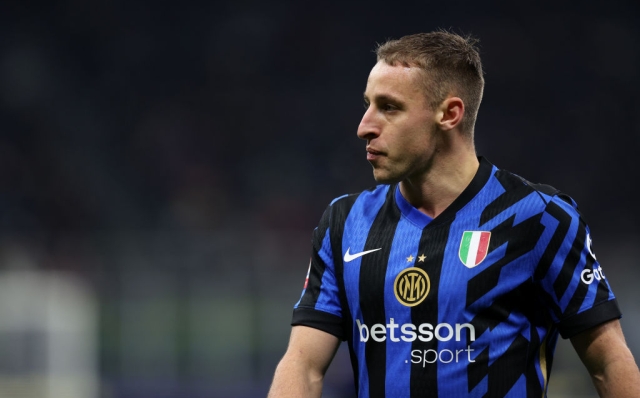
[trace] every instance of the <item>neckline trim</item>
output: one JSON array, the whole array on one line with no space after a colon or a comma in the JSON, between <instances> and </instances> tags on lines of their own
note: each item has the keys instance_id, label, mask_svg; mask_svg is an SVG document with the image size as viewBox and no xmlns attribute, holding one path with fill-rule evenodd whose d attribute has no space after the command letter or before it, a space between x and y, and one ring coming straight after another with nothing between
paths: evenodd
<instances>
[{"instance_id":1,"label":"neckline trim","mask_svg":"<svg viewBox=\"0 0 640 398\"><path fill-rule=\"evenodd\" d=\"M494 165L481 155L478 158L480 164L477 171L472 180L469 184L455 200L437 217L433 218L423 213L409 203L402 195L399 187L399 183L395 185L395 190L394 195L397 206L403 215L420 228L424 228L428 225L439 225L454 217L456 213L474 198L486 184L493 172Z\"/></svg>"}]
</instances>

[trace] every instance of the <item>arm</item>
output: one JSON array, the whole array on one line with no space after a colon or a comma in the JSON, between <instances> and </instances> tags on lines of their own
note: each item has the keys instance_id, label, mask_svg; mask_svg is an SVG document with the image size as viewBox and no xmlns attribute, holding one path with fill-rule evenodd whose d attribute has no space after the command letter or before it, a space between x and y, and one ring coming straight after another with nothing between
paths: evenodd
<instances>
[{"instance_id":1,"label":"arm","mask_svg":"<svg viewBox=\"0 0 640 398\"><path fill-rule=\"evenodd\" d=\"M305 397L320 397L324 375L337 350L340 342L338 338L320 330L304 326L293 326L288 348L284 356L277 367L268 398Z\"/></svg>"},{"instance_id":2,"label":"arm","mask_svg":"<svg viewBox=\"0 0 640 398\"><path fill-rule=\"evenodd\" d=\"M640 397L640 372L629 349L626 344L619 321L616 319L591 328L571 338L571 342L579 356L589 372L600 397L605 398L609 397L626 398Z\"/></svg>"}]
</instances>

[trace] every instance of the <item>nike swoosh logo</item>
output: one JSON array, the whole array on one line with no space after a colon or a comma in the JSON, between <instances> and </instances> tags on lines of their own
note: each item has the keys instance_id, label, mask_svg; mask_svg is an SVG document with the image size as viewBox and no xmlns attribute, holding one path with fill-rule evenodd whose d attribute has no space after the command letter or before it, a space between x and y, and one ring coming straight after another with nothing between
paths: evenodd
<instances>
[{"instance_id":1,"label":"nike swoosh logo","mask_svg":"<svg viewBox=\"0 0 640 398\"><path fill-rule=\"evenodd\" d=\"M349 262L355 259L365 255L382 249L383 248L379 248L360 252L352 254L350 252L350 246L345 253L344 256L344 262Z\"/></svg>"}]
</instances>

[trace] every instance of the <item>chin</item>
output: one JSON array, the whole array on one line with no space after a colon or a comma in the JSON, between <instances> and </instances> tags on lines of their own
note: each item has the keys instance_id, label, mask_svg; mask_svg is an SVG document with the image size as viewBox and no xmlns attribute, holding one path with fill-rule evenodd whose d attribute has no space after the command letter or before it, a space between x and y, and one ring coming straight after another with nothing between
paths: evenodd
<instances>
[{"instance_id":1,"label":"chin","mask_svg":"<svg viewBox=\"0 0 640 398\"><path fill-rule=\"evenodd\" d=\"M377 172L374 170L373 176L375 181L378 183L383 184L391 184L399 182L401 179L400 177L392 175L388 173Z\"/></svg>"}]
</instances>

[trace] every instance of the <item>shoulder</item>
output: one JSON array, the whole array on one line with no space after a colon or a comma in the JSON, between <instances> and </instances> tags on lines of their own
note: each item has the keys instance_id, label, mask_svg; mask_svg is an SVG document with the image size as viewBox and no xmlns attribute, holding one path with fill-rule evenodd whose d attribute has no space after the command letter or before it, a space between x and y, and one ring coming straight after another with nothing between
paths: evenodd
<instances>
[{"instance_id":1,"label":"shoulder","mask_svg":"<svg viewBox=\"0 0 640 398\"><path fill-rule=\"evenodd\" d=\"M504 169L498 168L494 176L503 188L506 194L527 195L530 201L537 202L540 206L545 208L551 205L559 206L564 209L569 209L578 210L578 205L572 197L551 185L543 183L535 183L530 181L519 175Z\"/></svg>"},{"instance_id":2,"label":"shoulder","mask_svg":"<svg viewBox=\"0 0 640 398\"><path fill-rule=\"evenodd\" d=\"M335 198L330 202L329 207L332 211L350 209L356 202L366 204L371 204L375 202L384 202L387 198L388 194L392 191L390 185L376 185L360 192L347 194Z\"/></svg>"},{"instance_id":3,"label":"shoulder","mask_svg":"<svg viewBox=\"0 0 640 398\"><path fill-rule=\"evenodd\" d=\"M360 192L347 194L334 198L330 203L326 209L323 216L323 223L336 223L344 222L349 214L353 211L364 212L369 213L378 209L390 198L394 186L386 185L377 185L364 190Z\"/></svg>"}]
</instances>

